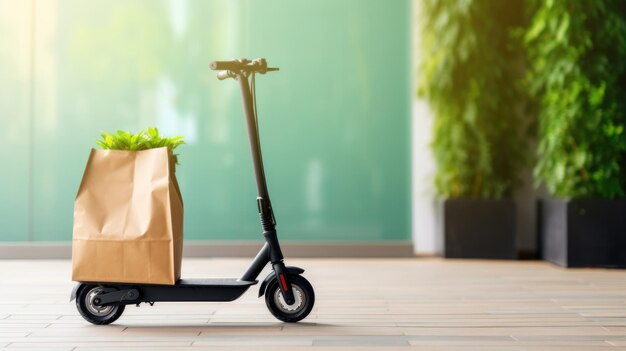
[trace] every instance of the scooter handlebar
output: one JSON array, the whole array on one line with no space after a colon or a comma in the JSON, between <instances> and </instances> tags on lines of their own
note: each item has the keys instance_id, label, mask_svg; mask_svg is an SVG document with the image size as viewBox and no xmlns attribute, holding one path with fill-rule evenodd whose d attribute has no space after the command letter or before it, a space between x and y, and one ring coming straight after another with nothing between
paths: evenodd
<instances>
[{"instance_id":1,"label":"scooter handlebar","mask_svg":"<svg viewBox=\"0 0 626 351\"><path fill-rule=\"evenodd\" d=\"M267 67L266 59L260 58L250 61L246 59L227 61L214 61L209 64L210 69L221 71L216 75L220 81L229 78L234 78L242 73L257 73L264 74L267 72L278 71L278 68L272 67Z\"/></svg>"},{"instance_id":2,"label":"scooter handlebar","mask_svg":"<svg viewBox=\"0 0 626 351\"><path fill-rule=\"evenodd\" d=\"M215 61L210 63L209 67L213 70L238 70L242 68L243 66L242 62L235 60L231 60L233 61Z\"/></svg>"}]
</instances>

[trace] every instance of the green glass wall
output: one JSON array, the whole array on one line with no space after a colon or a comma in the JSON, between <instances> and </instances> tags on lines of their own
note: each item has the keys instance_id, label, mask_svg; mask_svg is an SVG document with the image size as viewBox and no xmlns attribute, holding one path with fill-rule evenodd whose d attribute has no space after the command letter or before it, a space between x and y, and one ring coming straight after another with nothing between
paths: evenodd
<instances>
[{"instance_id":1,"label":"green glass wall","mask_svg":"<svg viewBox=\"0 0 626 351\"><path fill-rule=\"evenodd\" d=\"M28 240L29 226L29 207L30 202L29 189L30 176L29 172L31 151L29 141L29 120L31 112L31 69L30 52L32 48L32 42L30 22L30 6L24 2L13 2L0 1L0 66L0 231L2 240L15 241Z\"/></svg>"},{"instance_id":2,"label":"green glass wall","mask_svg":"<svg viewBox=\"0 0 626 351\"><path fill-rule=\"evenodd\" d=\"M258 106L266 171L282 239L294 240L410 240L410 65L409 61L410 1L385 2L376 0L264 1L161 1L147 0L123 1L36 1L30 2L0 2L0 36L9 39L0 41L0 158L4 170L0 175L2 241L36 241L71 240L73 201L89 151L101 130L136 130L155 125L165 134L185 135L188 143L182 147L177 173L185 204L185 237L194 240L239 240L260 239L254 182L237 82L217 80L206 64L213 59L265 57L282 71L257 78ZM21 20L11 19L20 10Z\"/></svg>"}]
</instances>

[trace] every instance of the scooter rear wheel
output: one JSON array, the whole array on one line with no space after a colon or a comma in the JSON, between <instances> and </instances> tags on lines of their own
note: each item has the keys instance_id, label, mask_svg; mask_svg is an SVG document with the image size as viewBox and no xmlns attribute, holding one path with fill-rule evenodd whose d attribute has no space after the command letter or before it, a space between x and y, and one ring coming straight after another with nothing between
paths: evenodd
<instances>
[{"instance_id":1,"label":"scooter rear wheel","mask_svg":"<svg viewBox=\"0 0 626 351\"><path fill-rule=\"evenodd\" d=\"M90 323L98 325L104 325L109 324L117 320L122 314L126 306L122 305L99 306L95 302L97 295L105 291L105 287L94 285L87 285L81 288L77 296L76 301L77 308L82 317Z\"/></svg>"},{"instance_id":2,"label":"scooter rear wheel","mask_svg":"<svg viewBox=\"0 0 626 351\"><path fill-rule=\"evenodd\" d=\"M281 290L276 280L272 280L268 285L265 292L265 302L270 312L278 319L285 322L294 323L299 321L307 317L313 308L315 300L315 296L313 288L307 279L299 275L294 275L289 277L294 295L295 301L290 305L286 303Z\"/></svg>"}]
</instances>

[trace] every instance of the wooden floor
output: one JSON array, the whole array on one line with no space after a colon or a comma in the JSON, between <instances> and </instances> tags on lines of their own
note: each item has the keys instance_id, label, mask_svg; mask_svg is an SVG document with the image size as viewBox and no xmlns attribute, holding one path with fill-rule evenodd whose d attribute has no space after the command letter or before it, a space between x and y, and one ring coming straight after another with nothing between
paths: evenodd
<instances>
[{"instance_id":1,"label":"wooden floor","mask_svg":"<svg viewBox=\"0 0 626 351\"><path fill-rule=\"evenodd\" d=\"M10 260L0 261L0 349L79 350L218 350L223 349L276 350L279 345L285 350L298 350L311 348L345 350L351 349L497 350L626 350L626 272L605 270L566 270L540 262L447 261L432 259L293 259L287 263L307 268L305 276L312 281L317 293L317 303L310 317L298 324L281 324L270 315L254 287L234 303L164 303L137 308L130 305L115 325L94 327L81 319L72 303L68 303L71 287L69 261L30 261ZM183 264L184 277L218 276L223 277L238 276L248 263L241 259L188 259Z\"/></svg>"}]
</instances>

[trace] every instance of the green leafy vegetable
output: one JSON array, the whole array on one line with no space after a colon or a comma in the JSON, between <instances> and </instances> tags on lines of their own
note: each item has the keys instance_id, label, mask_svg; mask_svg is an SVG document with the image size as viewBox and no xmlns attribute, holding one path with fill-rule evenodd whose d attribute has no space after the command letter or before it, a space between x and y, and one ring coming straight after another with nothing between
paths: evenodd
<instances>
[{"instance_id":1,"label":"green leafy vegetable","mask_svg":"<svg viewBox=\"0 0 626 351\"><path fill-rule=\"evenodd\" d=\"M100 139L95 143L103 149L137 151L163 147L166 147L172 151L184 143L183 136L169 137L165 137L160 135L157 128L149 128L146 130L142 130L135 134L120 130L115 133L102 132ZM177 160L178 154L174 154Z\"/></svg>"}]
</instances>

